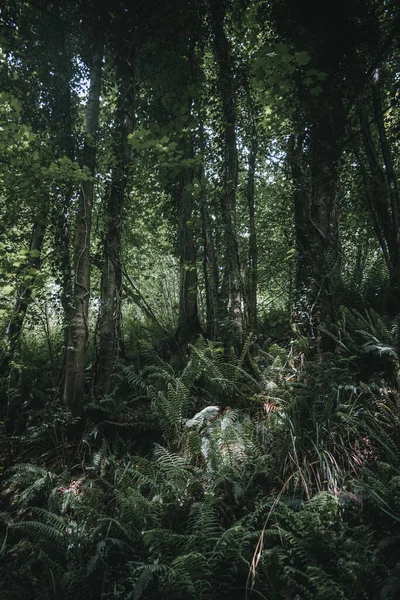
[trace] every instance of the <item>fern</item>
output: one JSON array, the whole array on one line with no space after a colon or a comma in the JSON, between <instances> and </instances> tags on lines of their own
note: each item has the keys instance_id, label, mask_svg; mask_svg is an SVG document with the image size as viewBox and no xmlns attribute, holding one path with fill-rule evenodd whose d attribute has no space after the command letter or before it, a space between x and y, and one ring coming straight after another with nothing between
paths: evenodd
<instances>
[{"instance_id":1,"label":"fern","mask_svg":"<svg viewBox=\"0 0 400 600\"><path fill-rule=\"evenodd\" d=\"M365 355L374 355L382 359L386 359L387 363L393 368L397 378L399 367L398 342L399 342L397 321L391 325L381 316L373 310L365 311L365 315L355 310L351 311L343 307L341 309L342 318L337 329L337 335L340 339L340 343L347 353L354 356Z\"/></svg>"},{"instance_id":2,"label":"fern","mask_svg":"<svg viewBox=\"0 0 400 600\"><path fill-rule=\"evenodd\" d=\"M138 567L134 567L130 565L131 569L131 573L127 580L127 582L131 584L132 589L127 596L128 600L139 600L148 589L152 583L157 582L160 577L165 577L167 573L167 569L166 565L151 564L147 565L142 565Z\"/></svg>"},{"instance_id":3,"label":"fern","mask_svg":"<svg viewBox=\"0 0 400 600\"><path fill-rule=\"evenodd\" d=\"M31 505L43 502L46 497L56 486L56 484L60 482L60 478L50 471L35 465L25 463L21 463L9 469L10 476L7 482L8 488L5 493L13 496L13 503L17 505L21 508L25 508Z\"/></svg>"},{"instance_id":4,"label":"fern","mask_svg":"<svg viewBox=\"0 0 400 600\"><path fill-rule=\"evenodd\" d=\"M212 586L210 582L211 570L210 566L206 558L199 552L191 552L186 554L181 554L172 562L168 575L167 584L170 589L170 592L174 593L176 598L189 598L205 600L211 596L212 590Z\"/></svg>"},{"instance_id":5,"label":"fern","mask_svg":"<svg viewBox=\"0 0 400 600\"><path fill-rule=\"evenodd\" d=\"M277 507L272 517L274 525L264 531L264 549L258 567L257 577L261 578L266 584L268 592L275 594L283 587L286 594L293 597L297 594L305 598L345 599L350 598L364 598L368 588L368 569L373 570L376 566L371 533L366 527L353 527L351 531L345 526L338 527L338 516L340 508L337 498L324 492L315 496L309 503L303 503L298 510L293 510L281 503ZM272 568L277 569L279 576L272 579L268 576ZM351 547L351 562L346 554ZM347 540L344 548L342 540Z\"/></svg>"}]
</instances>

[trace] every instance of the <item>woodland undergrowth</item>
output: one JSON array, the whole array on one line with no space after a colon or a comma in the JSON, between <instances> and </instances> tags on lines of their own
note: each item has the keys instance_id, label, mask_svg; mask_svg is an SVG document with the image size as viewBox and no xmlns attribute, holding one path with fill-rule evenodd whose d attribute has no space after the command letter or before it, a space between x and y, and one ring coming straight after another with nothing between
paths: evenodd
<instances>
[{"instance_id":1,"label":"woodland undergrowth","mask_svg":"<svg viewBox=\"0 0 400 600\"><path fill-rule=\"evenodd\" d=\"M87 412L84 429L57 401L57 387L39 360L1 385L18 415L11 432L4 426L1 451L3 460L0 529L0 587L3 600L24 598L77 600L118 598L130 600L216 599L320 600L397 599L400 595L400 416L398 385L398 332L376 314L343 310L337 329L323 333L334 341L335 352L321 354L305 339L292 340L287 346L254 344L250 335L240 356L201 338L192 346L185 361L176 357L162 358L149 346L142 344L137 361L117 365L114 393L98 401L91 395L89 379Z\"/></svg>"}]
</instances>

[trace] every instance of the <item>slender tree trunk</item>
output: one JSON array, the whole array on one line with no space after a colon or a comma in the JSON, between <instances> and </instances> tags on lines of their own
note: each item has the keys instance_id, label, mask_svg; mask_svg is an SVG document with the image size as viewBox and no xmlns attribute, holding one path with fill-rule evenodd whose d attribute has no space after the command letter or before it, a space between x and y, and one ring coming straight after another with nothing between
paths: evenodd
<instances>
[{"instance_id":1,"label":"slender tree trunk","mask_svg":"<svg viewBox=\"0 0 400 600\"><path fill-rule=\"evenodd\" d=\"M207 204L204 202L201 206L202 229L203 241L203 266L205 285L206 303L207 337L212 340L216 340L219 336L218 307L218 272L215 253L214 242Z\"/></svg>"},{"instance_id":2,"label":"slender tree trunk","mask_svg":"<svg viewBox=\"0 0 400 600\"><path fill-rule=\"evenodd\" d=\"M236 224L236 192L238 176L238 159L236 133L236 98L229 42L224 31L224 4L217 0L211 0L211 14L213 23L214 43L214 52L219 74L219 86L223 109L225 141L224 146L224 165L225 169L224 178L224 192L222 200L222 211L225 234L225 261L222 286L222 294L226 296L225 302L226 308L222 317L225 321L228 316L228 322L225 326L224 338L227 344L234 343L240 347L243 339L242 299L243 295Z\"/></svg>"},{"instance_id":3,"label":"slender tree trunk","mask_svg":"<svg viewBox=\"0 0 400 600\"><path fill-rule=\"evenodd\" d=\"M201 163L198 172L198 177L200 185L200 214L202 222L203 256L203 270L205 286L206 304L206 319L207 323L206 332L208 338L212 340L218 339L219 335L219 307L218 303L219 295L219 280L214 238L211 218L209 212L207 193L207 183L204 170L205 158L205 151L204 128L202 120L200 126L199 147L201 158Z\"/></svg>"},{"instance_id":4,"label":"slender tree trunk","mask_svg":"<svg viewBox=\"0 0 400 600\"><path fill-rule=\"evenodd\" d=\"M373 137L369 121L369 113L366 98L360 100L358 107L361 135L363 145L369 168L369 174L361 161L362 172L368 201L376 233L388 268L390 283L397 296L400 285L400 245L399 234L398 197L396 197L397 185L397 180L391 178L396 175L389 165L389 173L385 173ZM386 161L392 166L390 150L387 141L383 121L378 126L378 121L382 119L382 108L379 104L379 100L375 98L374 105L374 111L378 129L381 129L380 140L385 147Z\"/></svg>"},{"instance_id":5,"label":"slender tree trunk","mask_svg":"<svg viewBox=\"0 0 400 600\"><path fill-rule=\"evenodd\" d=\"M84 379L85 351L88 334L88 312L90 292L90 247L96 155L96 135L99 118L101 82L104 41L104 28L100 22L95 32L91 70L89 93L86 114L86 130L82 166L87 168L90 174L90 178L83 180L81 186L78 211L75 230L74 249L74 278L73 285L74 301L71 313L71 320L66 357L66 369L63 396L65 404L70 408L75 415L82 415L84 405Z\"/></svg>"},{"instance_id":6,"label":"slender tree trunk","mask_svg":"<svg viewBox=\"0 0 400 600\"><path fill-rule=\"evenodd\" d=\"M374 75L372 86L372 96L375 121L378 131L381 150L385 169L384 173L388 192L388 198L390 207L392 232L392 251L391 260L392 264L391 277L391 283L398 301L400 300L400 206L399 185L397 176L394 165L391 148L387 137L383 114L383 109L380 85L380 74L378 68Z\"/></svg>"},{"instance_id":7,"label":"slender tree trunk","mask_svg":"<svg viewBox=\"0 0 400 600\"><path fill-rule=\"evenodd\" d=\"M202 223L203 247L203 265L205 285L207 322L207 337L212 340L216 340L219 336L218 305L218 270L212 228L207 202L205 184L205 180L203 172L203 168L201 168L200 182L201 188L200 208Z\"/></svg>"},{"instance_id":8,"label":"slender tree trunk","mask_svg":"<svg viewBox=\"0 0 400 600\"><path fill-rule=\"evenodd\" d=\"M363 157L356 147L355 151L360 167L365 189L365 193L372 218L375 232L382 250L389 274L392 270L390 254L391 238L390 217L387 202L383 170L380 165L368 121L368 111L365 106L365 102L359 102L358 106L361 137L370 172L364 162Z\"/></svg>"},{"instance_id":9,"label":"slender tree trunk","mask_svg":"<svg viewBox=\"0 0 400 600\"><path fill-rule=\"evenodd\" d=\"M116 111L116 134L114 150L114 156L115 164L112 170L111 187L107 207L107 227L104 243L104 258L101 285L101 299L99 319L99 348L97 378L97 393L101 396L109 394L111 390L111 378L114 362L118 353L120 333L122 277L121 260L121 238L127 176L130 158L129 134L133 131L133 79L128 69L127 63L119 59L117 67L117 74L119 81L119 96Z\"/></svg>"},{"instance_id":10,"label":"slender tree trunk","mask_svg":"<svg viewBox=\"0 0 400 600\"><path fill-rule=\"evenodd\" d=\"M248 168L247 188L246 192L249 212L249 243L248 260L247 287L246 299L247 317L247 328L251 331L255 331L257 326L257 288L258 278L257 274L258 260L258 254L257 239L255 223L255 172L258 148L258 144L256 127L253 119L251 119L252 124L251 129L252 141L250 149Z\"/></svg>"},{"instance_id":11,"label":"slender tree trunk","mask_svg":"<svg viewBox=\"0 0 400 600\"><path fill-rule=\"evenodd\" d=\"M61 287L61 302L64 314L64 340L65 352L68 344L69 330L69 326L71 319L71 315L73 294L73 290L71 274L71 261L70 238L70 221L71 205L73 196L72 191L67 191L63 199L63 203L57 223L57 240L59 251L59 263Z\"/></svg>"},{"instance_id":12,"label":"slender tree trunk","mask_svg":"<svg viewBox=\"0 0 400 600\"><path fill-rule=\"evenodd\" d=\"M186 166L182 166L178 179L178 232L180 267L180 283L179 316L176 338L179 343L185 345L196 340L202 330L199 317L198 306L198 288L197 251L194 226L195 208L193 194L193 187L195 172L194 166L190 164L194 157L194 143L192 131L183 132L180 145L184 158L187 162ZM187 56L188 62L188 82L197 83L198 68L195 51L196 37L192 34ZM189 124L192 118L193 100L191 94L186 91L187 96L185 104L187 124Z\"/></svg>"},{"instance_id":13,"label":"slender tree trunk","mask_svg":"<svg viewBox=\"0 0 400 600\"><path fill-rule=\"evenodd\" d=\"M178 342L188 343L195 340L202 331L199 318L198 309L198 293L197 256L193 223L194 210L193 201L193 194L192 190L194 175L192 167L185 167L180 176L178 196L179 226L180 283L179 320L177 335Z\"/></svg>"},{"instance_id":14,"label":"slender tree trunk","mask_svg":"<svg viewBox=\"0 0 400 600\"><path fill-rule=\"evenodd\" d=\"M56 22L57 33L51 38L49 49L54 61L54 74L52 78L54 82L54 106L51 112L51 127L54 134L54 151L57 159L65 157L72 161L75 159L75 145L72 127L71 111L72 107L71 89L72 67L72 60L68 52L68 46L66 42L65 21L60 17ZM71 314L73 295L71 269L70 220L71 206L74 194L74 184L68 180L62 187L56 197L53 220L55 233L55 247L57 251L57 258L58 278L60 282L60 293L64 316L64 350L62 376L63 378L65 373L66 350L68 345L69 327ZM60 383L60 388L63 388L63 379Z\"/></svg>"}]
</instances>

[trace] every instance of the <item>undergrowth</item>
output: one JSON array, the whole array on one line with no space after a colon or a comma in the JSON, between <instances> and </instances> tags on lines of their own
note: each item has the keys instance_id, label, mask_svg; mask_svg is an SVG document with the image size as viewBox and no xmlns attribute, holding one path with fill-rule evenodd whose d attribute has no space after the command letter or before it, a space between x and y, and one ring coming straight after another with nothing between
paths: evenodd
<instances>
[{"instance_id":1,"label":"undergrowth","mask_svg":"<svg viewBox=\"0 0 400 600\"><path fill-rule=\"evenodd\" d=\"M3 434L2 446L8 462L3 474L0 522L0 587L3 599L83 599L172 600L178 598L207 600L265 598L272 600L397 599L400 592L400 468L397 334L374 315L344 312L340 328L328 334L335 339L337 353L313 356L306 340L295 340L285 348L276 345L250 353L251 337L240 356L228 355L219 344L197 340L186 363L162 360L150 347L142 347L136 364L119 364L116 374L113 395L87 404L87 423L77 441L69 436L75 422L61 406L48 400L28 419L19 435ZM365 378L365 364L376 355L376 369Z\"/></svg>"}]
</instances>

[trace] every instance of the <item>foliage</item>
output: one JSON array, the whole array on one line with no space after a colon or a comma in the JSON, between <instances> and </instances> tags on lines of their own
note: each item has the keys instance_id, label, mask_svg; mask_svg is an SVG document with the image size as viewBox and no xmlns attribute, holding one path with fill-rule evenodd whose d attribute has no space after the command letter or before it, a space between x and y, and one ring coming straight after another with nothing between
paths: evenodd
<instances>
[{"instance_id":1,"label":"foliage","mask_svg":"<svg viewBox=\"0 0 400 600\"><path fill-rule=\"evenodd\" d=\"M400 460L399 337L400 279L398 115L399 48L395 38L400 16L397 1L345 3L324 6L296 0L202 1L107 3L102 1L55 3L12 1L1 7L0 61L0 593L7 600L141 599L268 600L396 600L400 593Z\"/></svg>"},{"instance_id":2,"label":"foliage","mask_svg":"<svg viewBox=\"0 0 400 600\"><path fill-rule=\"evenodd\" d=\"M198 405L212 392L215 401L232 392L225 375L227 360L217 346L199 341L192 349L191 359L179 373L150 350L142 351L148 363L138 371L128 367L121 370L131 389L143 393L157 417L164 441L144 456L127 453L118 458L105 439L95 451L92 437L91 459L84 458L84 468L56 472L39 465L19 464L9 470L3 499L9 498L9 515L3 517L3 558L12 566L8 575L10 597L18 597L33 582L35 598L125 597L130 598L238 598L263 596L274 598L365 598L380 590L381 597L394 597L398 565L381 562L398 538L390 531L399 521L397 428L398 408L378 385L351 386L349 363L315 363L277 346L271 348L262 386L246 408L225 408L220 405ZM244 357L232 358L227 372L235 378L236 398L249 394L249 382L258 383L243 371ZM99 424L96 439L104 429Z\"/></svg>"}]
</instances>

